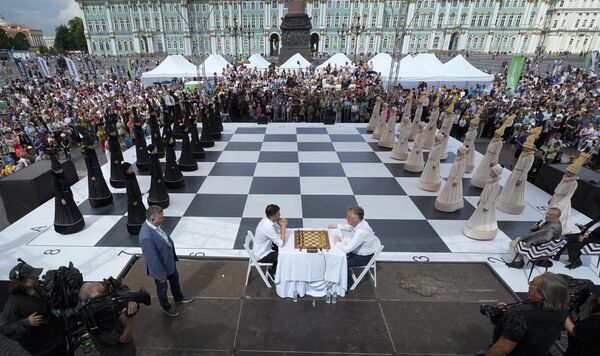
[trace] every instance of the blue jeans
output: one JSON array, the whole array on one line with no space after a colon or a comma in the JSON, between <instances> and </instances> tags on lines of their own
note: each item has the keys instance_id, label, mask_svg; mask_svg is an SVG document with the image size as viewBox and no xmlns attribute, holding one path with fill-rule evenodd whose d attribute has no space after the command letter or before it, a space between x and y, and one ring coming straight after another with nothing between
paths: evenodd
<instances>
[{"instance_id":1,"label":"blue jeans","mask_svg":"<svg viewBox=\"0 0 600 356\"><path fill-rule=\"evenodd\" d=\"M162 283L159 280L155 279L155 283L158 297L161 307L165 310L171 309L172 305L168 301L167 293L168 285L170 284L171 291L174 297L174 301L179 301L183 300L184 296L181 290L178 272L175 268L175 272L167 277L168 282L166 281Z\"/></svg>"}]
</instances>

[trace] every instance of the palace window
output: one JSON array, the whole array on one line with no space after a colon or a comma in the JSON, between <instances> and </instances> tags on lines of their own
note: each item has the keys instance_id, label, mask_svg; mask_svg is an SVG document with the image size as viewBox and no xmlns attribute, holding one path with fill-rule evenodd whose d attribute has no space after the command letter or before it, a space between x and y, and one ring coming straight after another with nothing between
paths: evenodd
<instances>
[{"instance_id":1,"label":"palace window","mask_svg":"<svg viewBox=\"0 0 600 356\"><path fill-rule=\"evenodd\" d=\"M158 31L160 30L160 20L157 16L156 18L155 16L154 21L155 30Z\"/></svg>"}]
</instances>

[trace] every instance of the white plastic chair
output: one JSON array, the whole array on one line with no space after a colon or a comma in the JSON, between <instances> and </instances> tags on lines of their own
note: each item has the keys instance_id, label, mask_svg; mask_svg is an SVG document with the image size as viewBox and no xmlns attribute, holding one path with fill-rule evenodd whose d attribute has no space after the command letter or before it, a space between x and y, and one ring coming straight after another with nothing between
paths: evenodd
<instances>
[{"instance_id":1,"label":"white plastic chair","mask_svg":"<svg viewBox=\"0 0 600 356\"><path fill-rule=\"evenodd\" d=\"M254 236L251 231L247 231L247 235L245 240L244 247L249 257L246 280L245 284L247 287L252 267L254 267L257 271L268 288L271 288L271 284L269 283L269 279L273 280L268 271L272 264L273 263L262 263L257 260L251 248L250 243L254 241ZM262 267L266 267L265 271L262 270Z\"/></svg>"},{"instance_id":2,"label":"white plastic chair","mask_svg":"<svg viewBox=\"0 0 600 356\"><path fill-rule=\"evenodd\" d=\"M352 270L352 278L354 282L350 288L350 290L354 290L364 277L368 273L370 277L373 281L375 287L377 287L377 274L376 261L378 256L382 251L384 249L384 245L381 245L377 251L373 255L373 256L366 266L358 266L364 268L357 278Z\"/></svg>"}]
</instances>

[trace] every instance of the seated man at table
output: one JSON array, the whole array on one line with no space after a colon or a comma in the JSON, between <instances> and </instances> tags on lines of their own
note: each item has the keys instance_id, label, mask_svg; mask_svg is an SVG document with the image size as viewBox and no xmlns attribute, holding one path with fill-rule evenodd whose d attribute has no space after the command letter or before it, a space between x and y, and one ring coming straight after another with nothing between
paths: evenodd
<instances>
[{"instance_id":1,"label":"seated man at table","mask_svg":"<svg viewBox=\"0 0 600 356\"><path fill-rule=\"evenodd\" d=\"M274 265L270 270L271 275L274 276L277 268L278 248L284 245L286 236L287 219L281 218L280 207L274 204L268 204L265 210L266 217L262 219L256 227L253 245L253 253L260 263L271 263Z\"/></svg>"},{"instance_id":2,"label":"seated man at table","mask_svg":"<svg viewBox=\"0 0 600 356\"><path fill-rule=\"evenodd\" d=\"M334 241L337 247L347 254L348 276L349 283L353 282L351 276L351 267L366 266L381 245L380 241L372 229L364 218L364 208L357 206L348 209L346 215L347 224L332 224L327 227L330 229L339 229L343 231L347 231L351 233L349 237L343 238L339 235L334 237Z\"/></svg>"}]
</instances>

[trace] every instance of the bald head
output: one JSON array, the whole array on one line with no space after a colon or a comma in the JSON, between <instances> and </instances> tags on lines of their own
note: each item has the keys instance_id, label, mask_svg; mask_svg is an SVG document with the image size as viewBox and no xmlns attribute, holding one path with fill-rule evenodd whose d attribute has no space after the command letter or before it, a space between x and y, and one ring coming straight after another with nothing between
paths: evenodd
<instances>
[{"instance_id":1,"label":"bald head","mask_svg":"<svg viewBox=\"0 0 600 356\"><path fill-rule=\"evenodd\" d=\"M105 288L103 284L102 283L94 282L87 282L89 283L84 283L80 290L79 296L81 300L87 300L92 299L98 296L103 294L105 292Z\"/></svg>"}]
</instances>

